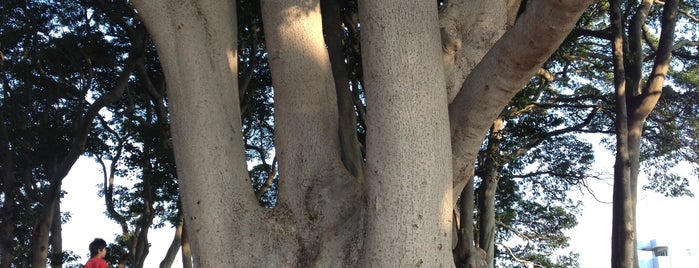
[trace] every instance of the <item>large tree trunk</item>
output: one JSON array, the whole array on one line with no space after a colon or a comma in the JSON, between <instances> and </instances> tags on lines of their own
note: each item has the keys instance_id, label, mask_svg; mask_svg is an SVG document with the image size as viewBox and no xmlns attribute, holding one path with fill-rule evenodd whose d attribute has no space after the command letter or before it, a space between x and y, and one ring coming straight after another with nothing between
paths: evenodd
<instances>
[{"instance_id":1,"label":"large tree trunk","mask_svg":"<svg viewBox=\"0 0 699 268\"><path fill-rule=\"evenodd\" d=\"M142 14L156 44L168 84L168 95L171 107L171 128L183 207L189 233L193 237L192 244L196 267L244 267L251 266L266 267L263 252L273 252L278 245L267 243L251 234L268 235L275 232L263 231L262 213L251 187L245 164L241 131L241 122L237 88L237 60L235 2L231 1L164 2L154 1L137 1L133 3Z\"/></svg>"},{"instance_id":2,"label":"large tree trunk","mask_svg":"<svg viewBox=\"0 0 699 268\"><path fill-rule=\"evenodd\" d=\"M322 20L318 1L290 0L285 1L264 0L261 6L275 94L275 144L279 158L280 186L279 209L287 209L293 220L293 230L288 230L289 234L294 236L297 243L289 254L297 254L292 266L307 267L347 267L356 266L358 251L361 246L360 234L362 229L359 210L360 188L359 180L348 171L342 163L336 92L328 52L325 46L322 29ZM345 159L360 159L357 154Z\"/></svg>"},{"instance_id":3,"label":"large tree trunk","mask_svg":"<svg viewBox=\"0 0 699 268\"><path fill-rule=\"evenodd\" d=\"M452 267L451 250L452 211L451 166L450 142L447 113L447 99L441 61L437 12L433 2L423 1L407 2L398 0L386 1L359 1L359 17L362 24L362 53L369 114L367 133L367 176L365 188L367 195L367 231L363 267Z\"/></svg>"},{"instance_id":4,"label":"large tree trunk","mask_svg":"<svg viewBox=\"0 0 699 268\"><path fill-rule=\"evenodd\" d=\"M614 71L614 81L616 96L616 127L617 147L614 177L612 240L612 267L633 268L638 267L636 227L637 182L640 169L640 150L643 127L646 119L656 105L661 94L664 81L669 68L672 52L675 28L675 23L679 0L670 0L665 2L663 9L661 34L652 70L648 81L644 87L639 86L642 76L640 72L641 59L640 30L636 30L643 22L652 2L644 1L640 6L633 20L628 39L624 36L620 5L620 1L611 1L610 17L613 33ZM628 53L624 50L623 42L629 42Z\"/></svg>"},{"instance_id":5,"label":"large tree trunk","mask_svg":"<svg viewBox=\"0 0 699 268\"><path fill-rule=\"evenodd\" d=\"M330 62L323 38L318 1L262 1L263 20L275 92L275 140L280 172L280 194L276 208L270 211L259 208L249 183L241 141L239 108L237 103L235 9L230 1L208 1L169 4L155 1L134 1L153 36L169 86L173 140L188 231L192 234L195 267L316 267L397 266L452 267L451 240L453 198L465 184L483 136L499 111L560 43L590 1L534 1L531 12L495 45L468 77L461 90L450 107L442 68L446 64L440 51L437 9L435 3L394 1L360 1L363 43L362 49L369 116L367 123L367 167L358 169L356 149L345 145L338 136L339 123L338 100ZM505 1L483 6L487 10L496 10L518 1ZM512 20L502 19L494 28L503 31ZM451 162L461 168L451 173ZM480 44L483 54L491 46ZM527 43L527 49L514 48ZM487 43L498 39L496 33ZM512 18L511 12L502 17ZM452 194L452 186L459 188Z\"/></svg>"}]
</instances>

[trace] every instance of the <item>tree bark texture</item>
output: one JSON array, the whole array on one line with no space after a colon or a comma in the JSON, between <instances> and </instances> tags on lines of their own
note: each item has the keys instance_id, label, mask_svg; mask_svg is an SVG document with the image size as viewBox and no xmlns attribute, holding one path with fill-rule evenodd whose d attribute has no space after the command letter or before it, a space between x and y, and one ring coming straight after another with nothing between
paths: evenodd
<instances>
[{"instance_id":1,"label":"tree bark texture","mask_svg":"<svg viewBox=\"0 0 699 268\"><path fill-rule=\"evenodd\" d=\"M242 234L269 234L261 231L261 214L248 178L243 149L237 87L236 9L234 3L229 1L165 2L138 1L133 4L144 14L143 18L153 36L167 80L171 113L171 128L179 182L185 218L192 240L196 267L246 267L263 261L259 254L275 246Z\"/></svg>"},{"instance_id":2,"label":"tree bark texture","mask_svg":"<svg viewBox=\"0 0 699 268\"><path fill-rule=\"evenodd\" d=\"M187 229L192 238L195 267L453 267L451 253L452 212L454 200L470 177L480 143L498 112L558 46L590 1L534 1L512 27L519 1L480 2L480 10L487 10L497 15L473 18L441 16L451 18L457 38L440 29L437 7L432 2L378 1L359 1L359 14L362 25L362 52L368 116L367 121L366 167L354 144L346 129L347 101L336 89L344 88L341 68L333 70L332 66L342 63L332 56L332 32L328 28L327 45L323 35L319 1L291 0L261 2L263 20L275 97L275 142L280 174L280 195L275 209L267 210L260 208L250 186L243 152L237 87L235 13L234 4L228 1L207 0L174 2L134 1L156 43L168 84L173 138ZM450 68L461 73L463 84L444 72ZM462 45L440 44L439 40L448 40ZM448 81L458 90L447 93ZM478 25L472 33L467 33L467 25ZM446 50L454 60L445 59ZM463 5L472 1L453 1ZM486 24L479 19L493 19ZM472 44L477 52L467 50ZM511 26L510 30L492 45Z\"/></svg>"},{"instance_id":3,"label":"tree bark texture","mask_svg":"<svg viewBox=\"0 0 699 268\"><path fill-rule=\"evenodd\" d=\"M451 190L450 143L447 114L447 99L441 63L437 11L431 2L407 2L397 1L359 1L359 17L362 24L362 50L367 96L368 121L367 140L367 178L365 187L367 194L367 231L363 266L368 267L448 267L453 266L450 254L453 204Z\"/></svg>"},{"instance_id":4,"label":"tree bark texture","mask_svg":"<svg viewBox=\"0 0 699 268\"><path fill-rule=\"evenodd\" d=\"M361 227L359 220L360 185L358 180L343 165L341 154L342 149L339 135L337 96L330 61L323 37L321 16L319 2L298 0L290 1L264 0L261 4L273 83L275 90L275 143L281 176L279 201L292 217L294 230L287 232L295 237L300 255L295 265L303 267L348 266L356 265L359 246L357 234Z\"/></svg>"},{"instance_id":5,"label":"tree bark texture","mask_svg":"<svg viewBox=\"0 0 699 268\"><path fill-rule=\"evenodd\" d=\"M485 55L508 29L514 24L521 0L493 1L462 0L446 1L445 6L439 15L440 32L443 52L442 57L445 67L446 87L450 103L455 98L466 78Z\"/></svg>"}]
</instances>

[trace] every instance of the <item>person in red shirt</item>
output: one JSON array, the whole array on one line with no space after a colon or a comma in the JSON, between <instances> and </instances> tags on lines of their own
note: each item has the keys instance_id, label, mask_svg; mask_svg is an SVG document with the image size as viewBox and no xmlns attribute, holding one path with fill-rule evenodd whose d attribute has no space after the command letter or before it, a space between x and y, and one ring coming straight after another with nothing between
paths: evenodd
<instances>
[{"instance_id":1,"label":"person in red shirt","mask_svg":"<svg viewBox=\"0 0 699 268\"><path fill-rule=\"evenodd\" d=\"M104 239L96 238L89 244L89 248L91 257L85 265L84 268L108 268L107 262L104 259L106 255L106 247L107 245Z\"/></svg>"}]
</instances>

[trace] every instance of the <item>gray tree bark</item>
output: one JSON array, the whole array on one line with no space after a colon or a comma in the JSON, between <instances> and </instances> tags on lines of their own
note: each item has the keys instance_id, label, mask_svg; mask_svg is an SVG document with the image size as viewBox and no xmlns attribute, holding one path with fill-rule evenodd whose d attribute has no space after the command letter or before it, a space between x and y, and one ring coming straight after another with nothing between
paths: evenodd
<instances>
[{"instance_id":1,"label":"gray tree bark","mask_svg":"<svg viewBox=\"0 0 699 268\"><path fill-rule=\"evenodd\" d=\"M295 237L297 243L289 246L301 255L289 266L312 267L325 267L336 266L347 267L356 266L358 252L361 240L359 236L363 227L359 217L360 181L346 169L342 161L336 92L330 61L323 36L319 2L299 0L266 0L261 2L262 13L275 93L275 143L281 178L279 203L287 212L293 221L284 231L287 237Z\"/></svg>"},{"instance_id":2,"label":"gray tree bark","mask_svg":"<svg viewBox=\"0 0 699 268\"><path fill-rule=\"evenodd\" d=\"M465 82L453 82L459 93L447 94L444 67L449 64L440 50L438 16L435 3L392 1L360 1L363 57L369 116L367 120L367 163L363 174L353 175L342 160L346 158L338 134L338 108L331 66L322 33L318 1L262 1L262 12L275 93L276 142L280 173L280 197L273 211L259 209L249 182L242 148L237 90L235 8L229 0L167 3L152 1L133 2L154 37L169 86L173 140L188 231L192 234L195 267L386 267L401 266L452 267L451 240L453 201L468 180L482 138L499 111L560 43L590 1L537 1L531 4L532 11L513 26L493 48L489 44L514 21L512 12L501 13L492 28L481 24L489 41L479 45L484 56L472 70L464 71ZM482 6L486 11L513 6L517 1L501 1ZM447 46L457 55L462 42L460 46ZM528 49L514 48L525 43ZM449 106L449 95L456 96Z\"/></svg>"},{"instance_id":3,"label":"gray tree bark","mask_svg":"<svg viewBox=\"0 0 699 268\"><path fill-rule=\"evenodd\" d=\"M447 112L447 99L441 61L437 12L433 2L421 1L409 2L394 0L390 1L359 1L359 17L362 24L362 52L367 96L368 120L370 126L367 131L367 178L365 187L367 195L367 223L364 267L453 267L450 249L453 205L451 185L450 146Z\"/></svg>"},{"instance_id":4,"label":"gray tree bark","mask_svg":"<svg viewBox=\"0 0 699 268\"><path fill-rule=\"evenodd\" d=\"M194 254L195 267L245 267L262 262L260 254L274 247L267 243L260 243L250 235L240 237L239 234L269 234L262 229L260 212L248 178L243 149L237 87L236 22L234 2L226 1L169 2L151 1L138 1L133 4L144 14L143 18L157 46L168 85L168 93L171 109L171 128L183 207Z\"/></svg>"}]
</instances>

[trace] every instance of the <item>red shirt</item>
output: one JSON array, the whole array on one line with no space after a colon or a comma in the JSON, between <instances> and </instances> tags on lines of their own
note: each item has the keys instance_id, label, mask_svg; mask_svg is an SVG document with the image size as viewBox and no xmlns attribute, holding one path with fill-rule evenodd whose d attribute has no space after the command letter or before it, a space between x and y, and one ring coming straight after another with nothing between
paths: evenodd
<instances>
[{"instance_id":1,"label":"red shirt","mask_svg":"<svg viewBox=\"0 0 699 268\"><path fill-rule=\"evenodd\" d=\"M98 257L93 257L85 264L84 268L108 268L107 262L103 259Z\"/></svg>"}]
</instances>

